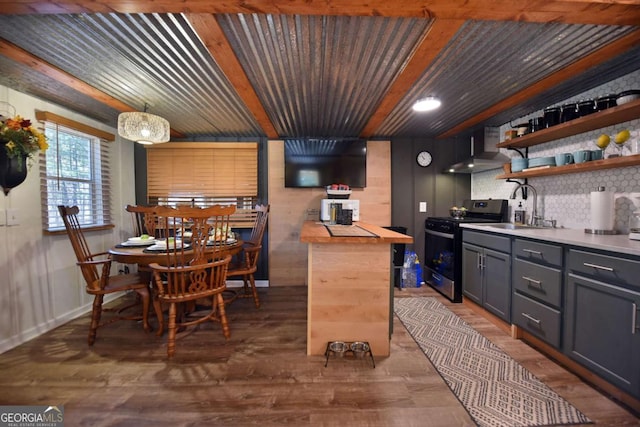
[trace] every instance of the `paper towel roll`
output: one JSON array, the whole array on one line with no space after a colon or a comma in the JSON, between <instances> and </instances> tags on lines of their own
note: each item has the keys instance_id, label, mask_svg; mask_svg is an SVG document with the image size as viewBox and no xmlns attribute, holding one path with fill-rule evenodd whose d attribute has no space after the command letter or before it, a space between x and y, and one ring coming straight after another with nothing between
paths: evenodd
<instances>
[{"instance_id":1,"label":"paper towel roll","mask_svg":"<svg viewBox=\"0 0 640 427\"><path fill-rule=\"evenodd\" d=\"M614 193L610 191L604 191L604 187L601 187L602 191L597 191L591 192L591 198L590 202L591 210L591 230L613 230L614 226Z\"/></svg>"}]
</instances>

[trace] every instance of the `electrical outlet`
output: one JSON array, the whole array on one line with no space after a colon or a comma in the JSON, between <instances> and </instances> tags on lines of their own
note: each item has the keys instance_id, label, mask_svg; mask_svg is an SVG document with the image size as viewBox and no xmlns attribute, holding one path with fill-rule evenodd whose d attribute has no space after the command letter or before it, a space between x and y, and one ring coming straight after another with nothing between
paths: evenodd
<instances>
[{"instance_id":1,"label":"electrical outlet","mask_svg":"<svg viewBox=\"0 0 640 427\"><path fill-rule=\"evenodd\" d=\"M424 213L428 212L427 211L427 202L420 202L419 205L419 212Z\"/></svg>"},{"instance_id":2,"label":"electrical outlet","mask_svg":"<svg viewBox=\"0 0 640 427\"><path fill-rule=\"evenodd\" d=\"M19 225L18 213L18 209L12 208L14 209L6 209L6 225L9 226L14 226Z\"/></svg>"}]
</instances>

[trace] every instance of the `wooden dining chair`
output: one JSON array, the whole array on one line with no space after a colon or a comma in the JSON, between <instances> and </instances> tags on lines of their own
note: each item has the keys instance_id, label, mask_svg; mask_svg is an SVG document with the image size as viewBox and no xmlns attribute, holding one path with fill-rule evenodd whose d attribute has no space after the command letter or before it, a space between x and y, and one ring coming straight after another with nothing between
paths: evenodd
<instances>
[{"instance_id":1,"label":"wooden dining chair","mask_svg":"<svg viewBox=\"0 0 640 427\"><path fill-rule=\"evenodd\" d=\"M159 237L156 232L158 226L157 221L157 217L155 213L157 206L126 205L125 210L131 213L132 222L133 224L133 231L135 236L140 236L144 234L155 237Z\"/></svg>"},{"instance_id":2,"label":"wooden dining chair","mask_svg":"<svg viewBox=\"0 0 640 427\"><path fill-rule=\"evenodd\" d=\"M153 280L155 291L154 304L157 314L161 304L169 304L167 352L169 357L173 357L176 350L175 345L177 329L199 324L208 321L220 322L224 337L230 339L230 331L222 294L226 288L226 273L232 255L224 255L223 246L226 240L226 230L229 230L229 218L236 210L235 206L223 206L218 205L208 208L182 207L175 208L159 207L156 212L159 218L163 218L167 234L173 238L167 239L166 258L162 265L155 263L148 265L153 271ZM199 316L190 316L188 312L191 306L195 305L196 300L206 300L210 298L211 306L199 311ZM210 242L210 236L214 236L224 229L224 240ZM164 331L164 320L159 317L159 335ZM180 238L189 230L191 234L189 240Z\"/></svg>"},{"instance_id":3,"label":"wooden dining chair","mask_svg":"<svg viewBox=\"0 0 640 427\"><path fill-rule=\"evenodd\" d=\"M96 253L91 253L78 218L79 210L77 206L68 207L60 205L58 209L63 221L69 238L86 284L86 292L94 297L93 307L88 340L89 345L94 345L98 328L118 320L142 320L144 331L151 331L148 319L150 304L150 294L148 284L139 274L125 274L111 275L111 261L106 252ZM135 291L139 295L142 302L142 316L125 316L121 313L135 304L117 310L117 314L107 321L101 323L102 311L112 311L103 308L104 295L119 292L131 291Z\"/></svg>"},{"instance_id":4,"label":"wooden dining chair","mask_svg":"<svg viewBox=\"0 0 640 427\"><path fill-rule=\"evenodd\" d=\"M236 298L253 298L256 308L260 308L260 302L255 283L254 274L257 270L259 256L262 249L262 241L266 226L270 209L270 205L257 205L255 209L256 213L256 217L250 237L243 245L243 249L237 256L235 261L230 265L227 273L227 277L241 277L243 281L243 289L226 300L227 304L231 302Z\"/></svg>"}]
</instances>

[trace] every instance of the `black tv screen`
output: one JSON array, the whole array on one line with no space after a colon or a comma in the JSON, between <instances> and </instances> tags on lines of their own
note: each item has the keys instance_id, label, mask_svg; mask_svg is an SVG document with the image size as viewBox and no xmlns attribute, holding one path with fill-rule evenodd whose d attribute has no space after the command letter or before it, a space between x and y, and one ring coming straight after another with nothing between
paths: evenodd
<instances>
[{"instance_id":1,"label":"black tv screen","mask_svg":"<svg viewBox=\"0 0 640 427\"><path fill-rule=\"evenodd\" d=\"M358 139L316 139L307 138L303 139L285 139L285 187L307 188L322 187L333 184L345 184L352 188L366 188L366 140Z\"/></svg>"}]
</instances>

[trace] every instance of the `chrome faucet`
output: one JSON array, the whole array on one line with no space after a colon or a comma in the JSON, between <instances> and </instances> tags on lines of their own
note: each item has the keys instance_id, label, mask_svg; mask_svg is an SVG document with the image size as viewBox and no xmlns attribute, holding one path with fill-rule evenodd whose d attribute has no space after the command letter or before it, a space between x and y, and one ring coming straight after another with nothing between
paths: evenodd
<instances>
[{"instance_id":1,"label":"chrome faucet","mask_svg":"<svg viewBox=\"0 0 640 427\"><path fill-rule=\"evenodd\" d=\"M518 184L511 195L509 199L515 199L517 191L520 189L523 189L523 199L524 197L524 188L529 188L533 195L533 205L532 212L530 220L530 225L535 226L537 225L538 218L537 211L537 193L536 189L532 186L528 184Z\"/></svg>"}]
</instances>

